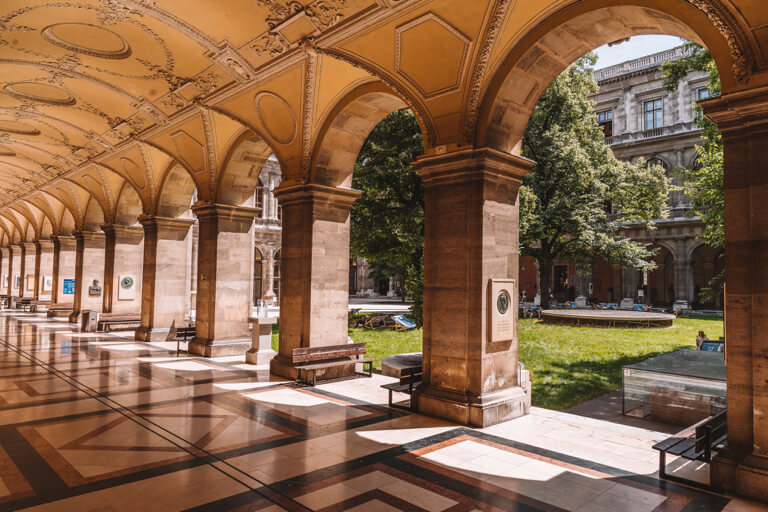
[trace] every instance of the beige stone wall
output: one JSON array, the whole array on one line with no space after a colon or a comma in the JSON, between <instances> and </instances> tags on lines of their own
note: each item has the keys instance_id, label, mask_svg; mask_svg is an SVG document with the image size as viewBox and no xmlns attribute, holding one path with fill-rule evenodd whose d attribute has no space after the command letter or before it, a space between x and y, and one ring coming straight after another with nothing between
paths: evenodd
<instances>
[{"instance_id":1,"label":"beige stone wall","mask_svg":"<svg viewBox=\"0 0 768 512\"><path fill-rule=\"evenodd\" d=\"M41 245L40 250L39 279L37 279L38 289L38 296L39 300L51 300L51 291L53 290L44 291L44 279L46 276L53 277L53 246L49 241L47 244Z\"/></svg>"},{"instance_id":2,"label":"beige stone wall","mask_svg":"<svg viewBox=\"0 0 768 512\"><path fill-rule=\"evenodd\" d=\"M9 295L15 296L19 296L21 286L16 289L16 276L21 274L21 248L18 246L12 246L11 249L12 254L10 271L9 276L9 286L10 290Z\"/></svg>"},{"instance_id":3,"label":"beige stone wall","mask_svg":"<svg viewBox=\"0 0 768 512\"><path fill-rule=\"evenodd\" d=\"M142 289L143 251L143 240L137 244L135 243L115 243L115 260L112 291L112 313L141 313ZM133 286L134 292L133 298L129 300L119 300L121 286L120 276L132 275L134 282Z\"/></svg>"},{"instance_id":4,"label":"beige stone wall","mask_svg":"<svg viewBox=\"0 0 768 512\"><path fill-rule=\"evenodd\" d=\"M24 297L33 297L34 293L34 282L36 253L37 249L33 243L25 243L24 260L24 268L21 282L22 288L21 292ZM28 276L33 276L29 280Z\"/></svg>"},{"instance_id":5,"label":"beige stone wall","mask_svg":"<svg viewBox=\"0 0 768 512\"><path fill-rule=\"evenodd\" d=\"M5 285L5 280L4 276L8 274L10 263L10 250L8 247L0 248L0 294L4 295L8 295L8 288L10 284L10 277L8 281L8 285Z\"/></svg>"},{"instance_id":6,"label":"beige stone wall","mask_svg":"<svg viewBox=\"0 0 768 512\"><path fill-rule=\"evenodd\" d=\"M62 246L59 252L59 262L58 275L55 276L57 283L55 303L73 303L74 299L74 295L70 294L64 294L64 279L75 279L76 251L73 243Z\"/></svg>"}]
</instances>

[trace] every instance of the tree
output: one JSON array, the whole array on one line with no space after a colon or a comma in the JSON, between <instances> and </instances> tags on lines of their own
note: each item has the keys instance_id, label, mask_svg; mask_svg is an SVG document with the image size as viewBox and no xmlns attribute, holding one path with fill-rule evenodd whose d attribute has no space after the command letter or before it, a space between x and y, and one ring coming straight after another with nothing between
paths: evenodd
<instances>
[{"instance_id":1,"label":"tree","mask_svg":"<svg viewBox=\"0 0 768 512\"><path fill-rule=\"evenodd\" d=\"M415 301L411 315L420 326L422 319L424 221L424 188L421 178L410 165L424 150L423 140L420 127L412 112L405 110L392 113L379 123L363 145L354 170L352 186L362 191L362 195L354 204L352 212L351 239L351 252L353 257L365 257L380 275L390 276L396 274L404 276L406 294Z\"/></svg>"},{"instance_id":2,"label":"tree","mask_svg":"<svg viewBox=\"0 0 768 512\"><path fill-rule=\"evenodd\" d=\"M532 114L524 134L522 155L536 161L533 171L524 180L520 190L520 236L521 254L535 257L538 261L541 293L548 293L551 288L552 265L556 259L572 259L580 268L588 268L597 253L609 262L644 270L652 269L651 253L646 247L618 234L623 222L638 222L652 228L654 219L666 217L668 181L662 168L656 165L646 166L644 162L635 165L617 160L604 141L604 136L594 113L594 102L587 97L598 90L591 68L597 60L594 54L587 54L558 76L541 97Z\"/></svg>"},{"instance_id":3,"label":"tree","mask_svg":"<svg viewBox=\"0 0 768 512\"><path fill-rule=\"evenodd\" d=\"M714 123L705 117L700 106L695 103L694 108L696 124L703 129L702 144L696 148L698 154L696 166L692 169L677 167L676 172L681 184L680 188L690 197L692 207L687 216L701 216L704 228L700 238L713 247L724 248L724 202L723 145L721 135ZM664 84L670 92L676 90L681 80L692 70L702 71L709 75L708 88L711 97L721 94L721 83L714 60L709 51L695 43L688 42L684 46L685 56L680 59L666 62L662 67L664 74ZM725 277L723 272L714 277L701 292L702 299L710 300L721 293Z\"/></svg>"}]
</instances>

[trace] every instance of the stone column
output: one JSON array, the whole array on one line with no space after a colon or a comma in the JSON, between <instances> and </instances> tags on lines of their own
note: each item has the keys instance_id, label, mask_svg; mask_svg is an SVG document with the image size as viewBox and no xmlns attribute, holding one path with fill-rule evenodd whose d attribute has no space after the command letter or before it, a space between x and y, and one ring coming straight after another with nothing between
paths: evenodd
<instances>
[{"instance_id":1,"label":"stone column","mask_svg":"<svg viewBox=\"0 0 768 512\"><path fill-rule=\"evenodd\" d=\"M76 241L73 236L65 235L58 235L53 238L54 249L53 256L53 289L51 293L52 302L62 304L73 303L74 299L74 294L64 294L64 280L75 278L76 251Z\"/></svg>"},{"instance_id":2,"label":"stone column","mask_svg":"<svg viewBox=\"0 0 768 512\"><path fill-rule=\"evenodd\" d=\"M83 310L101 311L104 292L103 288L105 253L105 236L103 232L78 231L74 233L76 243L75 283L73 311L69 318L70 322L79 322L80 315ZM102 289L98 295L91 295L89 289L96 280Z\"/></svg>"},{"instance_id":3,"label":"stone column","mask_svg":"<svg viewBox=\"0 0 768 512\"><path fill-rule=\"evenodd\" d=\"M711 480L716 488L768 502L768 338L765 334L768 330L768 251L768 180L765 171L768 165L768 88L729 94L704 102L705 113L715 122L723 135L724 155L725 241L726 273L725 305L726 321L725 325L727 376L728 436L727 449L719 452L711 467Z\"/></svg>"},{"instance_id":4,"label":"stone column","mask_svg":"<svg viewBox=\"0 0 768 512\"><path fill-rule=\"evenodd\" d=\"M675 293L673 309L681 307L688 308L691 302L693 274L692 264L687 255L686 239L681 239L677 241L676 251L674 255L675 273L675 283L674 285Z\"/></svg>"},{"instance_id":5,"label":"stone column","mask_svg":"<svg viewBox=\"0 0 768 512\"><path fill-rule=\"evenodd\" d=\"M591 296L590 289L590 285L592 282L592 270L582 270L576 269L576 297L575 301L578 307L587 307L588 298Z\"/></svg>"},{"instance_id":6,"label":"stone column","mask_svg":"<svg viewBox=\"0 0 768 512\"><path fill-rule=\"evenodd\" d=\"M20 289L22 288L21 284L16 288L16 275L20 276L23 271L22 264L23 266L23 244L18 244L10 246L11 258L9 269L10 276L9 281L9 297L19 297ZM19 284L22 281L19 278Z\"/></svg>"},{"instance_id":7,"label":"stone column","mask_svg":"<svg viewBox=\"0 0 768 512\"><path fill-rule=\"evenodd\" d=\"M290 360L293 348L347 344L349 235L351 206L361 193L355 190L317 185L299 185L278 189L277 197L283 208L283 236L281 252L280 340L278 355L271 362L271 373L295 380L297 372Z\"/></svg>"},{"instance_id":8,"label":"stone column","mask_svg":"<svg viewBox=\"0 0 768 512\"><path fill-rule=\"evenodd\" d=\"M102 226L105 236L105 257L102 311L113 313L141 313L141 297L143 254L143 244L144 230L139 226L127 226L110 224Z\"/></svg>"},{"instance_id":9,"label":"stone column","mask_svg":"<svg viewBox=\"0 0 768 512\"><path fill-rule=\"evenodd\" d=\"M36 248L35 273L35 283L34 300L51 300L51 289L44 290L45 278L47 277L52 278L53 262L53 241L49 239L42 239L35 242Z\"/></svg>"},{"instance_id":10,"label":"stone column","mask_svg":"<svg viewBox=\"0 0 768 512\"><path fill-rule=\"evenodd\" d=\"M0 247L0 294L8 296L8 289L10 285L10 278L6 281L5 275L7 275L10 263L10 247Z\"/></svg>"},{"instance_id":11,"label":"stone column","mask_svg":"<svg viewBox=\"0 0 768 512\"><path fill-rule=\"evenodd\" d=\"M164 341L172 329L186 325L185 317L188 311L188 280L190 265L190 258L189 244L194 220L148 216L139 217L144 231L143 264L141 296L141 326L136 332L136 339L148 341Z\"/></svg>"},{"instance_id":12,"label":"stone column","mask_svg":"<svg viewBox=\"0 0 768 512\"><path fill-rule=\"evenodd\" d=\"M253 247L252 235L253 221L260 209L208 203L196 203L192 209L199 221L198 261L196 303L196 336L189 346L189 353L207 357L243 354L252 347L248 320L251 311L250 282Z\"/></svg>"},{"instance_id":13,"label":"stone column","mask_svg":"<svg viewBox=\"0 0 768 512\"><path fill-rule=\"evenodd\" d=\"M424 381L417 397L418 411L464 424L485 427L526 414L530 406L530 396L521 384L525 385L518 363L517 316L517 286L512 286L509 308L513 310L509 338L492 342L490 318L497 309L497 297L490 297L492 279L517 279L519 270L519 218L518 191L522 179L532 168L533 162L519 157L484 148L420 158L414 165L425 183L425 206L423 373Z\"/></svg>"}]
</instances>

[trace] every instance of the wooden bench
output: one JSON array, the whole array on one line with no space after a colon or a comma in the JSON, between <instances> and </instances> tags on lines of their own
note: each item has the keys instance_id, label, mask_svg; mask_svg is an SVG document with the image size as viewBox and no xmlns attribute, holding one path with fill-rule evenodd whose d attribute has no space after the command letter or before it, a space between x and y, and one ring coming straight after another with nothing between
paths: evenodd
<instances>
[{"instance_id":1,"label":"wooden bench","mask_svg":"<svg viewBox=\"0 0 768 512\"><path fill-rule=\"evenodd\" d=\"M297 365L297 380L315 387L317 370L325 369L340 366L359 364L368 365L368 372L360 375L372 376L372 365L375 359L365 358L366 350L366 343L356 343L352 344L338 345L320 347L298 348L292 350L292 364Z\"/></svg>"},{"instance_id":2,"label":"wooden bench","mask_svg":"<svg viewBox=\"0 0 768 512\"><path fill-rule=\"evenodd\" d=\"M659 477L691 483L691 481L678 477L667 475L666 470L666 453L694 461L711 462L712 450L727 440L727 411L723 411L718 414L705 419L654 445L652 449L659 450Z\"/></svg>"},{"instance_id":3,"label":"wooden bench","mask_svg":"<svg viewBox=\"0 0 768 512\"><path fill-rule=\"evenodd\" d=\"M192 325L188 326L177 327L169 335L168 340L177 342L177 353L180 352L180 344L183 340L185 343L192 339L196 336L196 327Z\"/></svg>"},{"instance_id":4,"label":"wooden bench","mask_svg":"<svg viewBox=\"0 0 768 512\"><path fill-rule=\"evenodd\" d=\"M100 313L97 325L97 331L102 332L109 332L115 327L119 326L123 328L138 328L141 324L141 315L137 313Z\"/></svg>"},{"instance_id":5,"label":"wooden bench","mask_svg":"<svg viewBox=\"0 0 768 512\"><path fill-rule=\"evenodd\" d=\"M381 385L381 387L389 391L389 407L410 410L416 410L416 402L413 394L414 388L420 384L422 380L422 366L417 367L407 368L402 369L399 381L393 383ZM399 404L393 403L393 393L402 393L411 396L410 402L408 407Z\"/></svg>"},{"instance_id":6,"label":"wooden bench","mask_svg":"<svg viewBox=\"0 0 768 512\"><path fill-rule=\"evenodd\" d=\"M50 305L52 301L48 300L37 300L32 302L30 305L30 310L34 312L39 312L41 311L41 307L46 307ZM46 309L42 309L43 312Z\"/></svg>"},{"instance_id":7,"label":"wooden bench","mask_svg":"<svg viewBox=\"0 0 768 512\"><path fill-rule=\"evenodd\" d=\"M67 316L73 312L73 304L69 303L53 303L48 306L47 311L47 316L51 318L61 316Z\"/></svg>"},{"instance_id":8,"label":"wooden bench","mask_svg":"<svg viewBox=\"0 0 768 512\"><path fill-rule=\"evenodd\" d=\"M33 301L33 298L29 297L21 297L23 298L19 298L16 302L16 307L17 309L21 309L24 311L29 311L30 308Z\"/></svg>"}]
</instances>

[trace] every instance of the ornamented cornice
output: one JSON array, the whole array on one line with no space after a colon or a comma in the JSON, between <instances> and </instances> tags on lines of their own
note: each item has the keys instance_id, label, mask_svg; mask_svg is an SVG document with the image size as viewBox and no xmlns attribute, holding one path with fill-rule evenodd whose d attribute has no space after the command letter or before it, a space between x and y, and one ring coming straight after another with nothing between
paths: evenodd
<instances>
[{"instance_id":1,"label":"ornamented cornice","mask_svg":"<svg viewBox=\"0 0 768 512\"><path fill-rule=\"evenodd\" d=\"M301 164L303 181L308 183L310 176L310 166L312 143L312 122L314 107L314 100L316 85L316 77L318 58L317 49L310 42L306 42L305 45L306 58L303 99L302 132L302 160Z\"/></svg>"},{"instance_id":2,"label":"ornamented cornice","mask_svg":"<svg viewBox=\"0 0 768 512\"><path fill-rule=\"evenodd\" d=\"M727 43L733 60L732 69L736 81L740 84L746 83L753 63L753 57L747 40L742 32L738 23L730 12L718 2L711 0L684 0L705 14Z\"/></svg>"}]
</instances>

